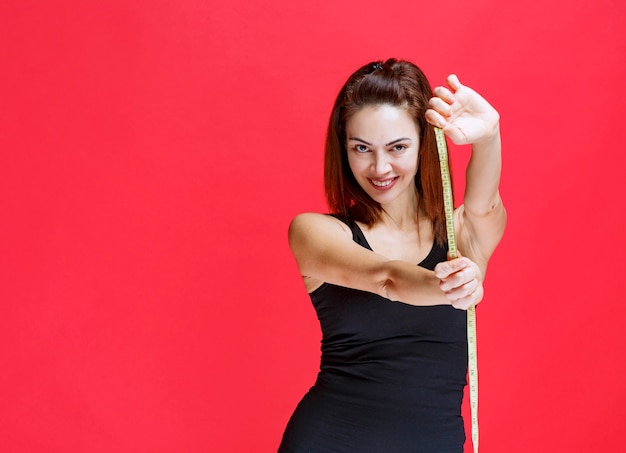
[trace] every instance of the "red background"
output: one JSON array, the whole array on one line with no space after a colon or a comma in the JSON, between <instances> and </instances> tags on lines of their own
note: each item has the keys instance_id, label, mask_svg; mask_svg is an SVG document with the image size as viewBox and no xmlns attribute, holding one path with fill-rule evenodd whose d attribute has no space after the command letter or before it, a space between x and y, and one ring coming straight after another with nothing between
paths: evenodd
<instances>
[{"instance_id":1,"label":"red background","mask_svg":"<svg viewBox=\"0 0 626 453\"><path fill-rule=\"evenodd\" d=\"M0 452L274 452L291 411L315 378L319 357L319 326L286 244L286 227L296 212L325 210L322 191L322 148L327 118L339 87L355 68L371 60L394 56L415 61L437 85L451 72L486 96L501 112L505 164L501 190L509 212L508 231L489 268L486 298L478 310L481 452L620 451L622 444L626 392L622 373L625 346L623 154L626 7L622 0L501 2L492 0L434 2L374 1L271 2L255 0L110 0L105 2L4 0L0 6L0 212ZM469 151L454 148L456 191L462 190L462 168Z\"/></svg>"}]
</instances>

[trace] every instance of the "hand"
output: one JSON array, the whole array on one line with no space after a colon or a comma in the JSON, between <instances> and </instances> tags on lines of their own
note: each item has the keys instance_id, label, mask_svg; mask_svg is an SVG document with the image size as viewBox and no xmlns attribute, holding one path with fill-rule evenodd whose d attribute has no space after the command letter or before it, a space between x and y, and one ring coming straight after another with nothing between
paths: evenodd
<instances>
[{"instance_id":1,"label":"hand","mask_svg":"<svg viewBox=\"0 0 626 453\"><path fill-rule=\"evenodd\" d=\"M460 257L451 260L438 263L434 270L436 277L440 279L440 289L444 292L454 308L466 310L471 306L479 303L482 299L484 295L484 289L482 283L482 274L478 266L472 261L464 257Z\"/></svg>"},{"instance_id":2,"label":"hand","mask_svg":"<svg viewBox=\"0 0 626 453\"><path fill-rule=\"evenodd\" d=\"M487 101L471 88L462 85L456 75L450 75L447 79L447 87L435 87L434 96L429 102L430 108L426 113L426 120L434 126L442 128L447 136L457 145L478 143L496 137L499 132L499 114Z\"/></svg>"}]
</instances>

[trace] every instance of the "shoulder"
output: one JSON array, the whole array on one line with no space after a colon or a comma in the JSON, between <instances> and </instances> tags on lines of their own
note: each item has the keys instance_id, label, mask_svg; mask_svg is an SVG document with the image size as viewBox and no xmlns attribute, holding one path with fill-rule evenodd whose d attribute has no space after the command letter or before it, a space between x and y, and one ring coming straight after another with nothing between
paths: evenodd
<instances>
[{"instance_id":1,"label":"shoulder","mask_svg":"<svg viewBox=\"0 0 626 453\"><path fill-rule=\"evenodd\" d=\"M310 234L315 234L316 232L325 233L335 233L342 232L352 238L352 234L349 226L345 223L332 215L308 212L296 215L289 225L289 235Z\"/></svg>"}]
</instances>

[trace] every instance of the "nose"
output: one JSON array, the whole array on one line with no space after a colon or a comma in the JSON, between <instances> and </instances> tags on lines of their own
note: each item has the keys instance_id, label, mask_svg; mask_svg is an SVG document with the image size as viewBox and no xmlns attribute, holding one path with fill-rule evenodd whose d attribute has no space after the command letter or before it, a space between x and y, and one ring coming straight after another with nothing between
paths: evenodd
<instances>
[{"instance_id":1,"label":"nose","mask_svg":"<svg viewBox=\"0 0 626 453\"><path fill-rule=\"evenodd\" d=\"M375 173L378 175L383 175L387 173L391 170L391 165L387 153L383 151L384 152L378 152L374 153L374 162L373 162Z\"/></svg>"}]
</instances>

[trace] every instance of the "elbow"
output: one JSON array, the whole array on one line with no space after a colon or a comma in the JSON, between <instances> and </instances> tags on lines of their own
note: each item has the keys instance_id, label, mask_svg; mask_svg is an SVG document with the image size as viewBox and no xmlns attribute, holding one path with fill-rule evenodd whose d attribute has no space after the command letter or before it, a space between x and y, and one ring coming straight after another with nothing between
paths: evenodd
<instances>
[{"instance_id":1,"label":"elbow","mask_svg":"<svg viewBox=\"0 0 626 453\"><path fill-rule=\"evenodd\" d=\"M394 300L391 296L392 291L390 291L390 290L392 286L392 282L389 278L379 282L377 294L380 296L390 300Z\"/></svg>"},{"instance_id":2,"label":"elbow","mask_svg":"<svg viewBox=\"0 0 626 453\"><path fill-rule=\"evenodd\" d=\"M397 283L398 277L398 262L393 260L385 262L380 271L380 273L377 279L378 285L377 290L377 294L387 299L394 301L398 301Z\"/></svg>"},{"instance_id":3,"label":"elbow","mask_svg":"<svg viewBox=\"0 0 626 453\"><path fill-rule=\"evenodd\" d=\"M501 199L498 193L494 198L486 203L478 203L470 201L464 204L464 210L465 214L474 217L487 217L491 216L495 214L501 214L507 216Z\"/></svg>"}]
</instances>

